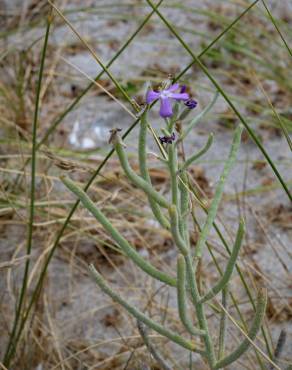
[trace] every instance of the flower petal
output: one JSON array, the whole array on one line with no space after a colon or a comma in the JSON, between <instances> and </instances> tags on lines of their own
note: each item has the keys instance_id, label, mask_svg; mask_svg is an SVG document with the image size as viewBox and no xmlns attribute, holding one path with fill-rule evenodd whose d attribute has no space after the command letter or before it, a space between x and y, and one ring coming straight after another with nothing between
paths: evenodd
<instances>
[{"instance_id":1,"label":"flower petal","mask_svg":"<svg viewBox=\"0 0 292 370\"><path fill-rule=\"evenodd\" d=\"M165 90L169 91L174 91L178 89L179 88L179 84L177 83L176 83L172 85L167 89Z\"/></svg>"},{"instance_id":2,"label":"flower petal","mask_svg":"<svg viewBox=\"0 0 292 370\"><path fill-rule=\"evenodd\" d=\"M160 98L160 116L166 118L164 117L169 117L173 115L173 113L170 99L168 98Z\"/></svg>"},{"instance_id":3,"label":"flower petal","mask_svg":"<svg viewBox=\"0 0 292 370\"><path fill-rule=\"evenodd\" d=\"M176 100L188 100L189 98L189 94L187 93L171 93L169 97Z\"/></svg>"},{"instance_id":4,"label":"flower petal","mask_svg":"<svg viewBox=\"0 0 292 370\"><path fill-rule=\"evenodd\" d=\"M186 91L186 87L187 89L186 85L182 85L180 89L180 93L185 93Z\"/></svg>"},{"instance_id":5,"label":"flower petal","mask_svg":"<svg viewBox=\"0 0 292 370\"><path fill-rule=\"evenodd\" d=\"M160 95L161 94L152 90L148 90L146 96L146 103L149 104L154 101L158 99Z\"/></svg>"}]
</instances>

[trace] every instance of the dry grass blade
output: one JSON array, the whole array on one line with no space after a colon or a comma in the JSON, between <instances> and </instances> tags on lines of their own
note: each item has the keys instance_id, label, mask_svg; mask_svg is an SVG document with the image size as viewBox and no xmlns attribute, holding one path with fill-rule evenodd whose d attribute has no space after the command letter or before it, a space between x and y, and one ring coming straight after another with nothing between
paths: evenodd
<instances>
[{"instance_id":1,"label":"dry grass blade","mask_svg":"<svg viewBox=\"0 0 292 370\"><path fill-rule=\"evenodd\" d=\"M98 82L93 79L87 74L83 71L77 66L70 62L66 59L63 57L61 57L62 60L75 69L83 75L90 81L103 91L113 100L123 108L132 118L136 119L136 115L134 114L120 101L111 93L103 86Z\"/></svg>"},{"instance_id":2,"label":"dry grass blade","mask_svg":"<svg viewBox=\"0 0 292 370\"><path fill-rule=\"evenodd\" d=\"M0 270L2 269L6 269L15 267L24 262L30 257L28 256L23 256L21 257L12 259L11 261L1 262L0 265Z\"/></svg>"}]
</instances>

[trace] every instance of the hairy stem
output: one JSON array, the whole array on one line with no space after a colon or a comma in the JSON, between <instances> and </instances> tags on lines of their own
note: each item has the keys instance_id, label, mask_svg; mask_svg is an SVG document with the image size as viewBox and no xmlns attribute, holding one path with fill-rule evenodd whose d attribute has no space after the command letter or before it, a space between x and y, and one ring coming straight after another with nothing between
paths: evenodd
<instances>
[{"instance_id":1,"label":"hairy stem","mask_svg":"<svg viewBox=\"0 0 292 370\"><path fill-rule=\"evenodd\" d=\"M189 211L189 204L190 200L189 198L188 181L188 177L186 171L182 171L179 177L179 181L178 186L179 184L180 197L181 219L181 223L180 221L182 232L183 237L189 248L190 244L188 228L188 227L187 223Z\"/></svg>"},{"instance_id":2,"label":"hairy stem","mask_svg":"<svg viewBox=\"0 0 292 370\"><path fill-rule=\"evenodd\" d=\"M179 255L177 261L177 278L178 282L177 287L177 295L179 314L181 321L190 334L195 336L199 335L203 336L206 335L205 331L195 328L187 314L188 309L187 307L186 284L186 266L185 261L183 255Z\"/></svg>"},{"instance_id":3,"label":"hairy stem","mask_svg":"<svg viewBox=\"0 0 292 370\"><path fill-rule=\"evenodd\" d=\"M205 294L201 300L202 304L211 299L221 291L228 283L230 279L234 269L239 252L240 248L242 244L242 240L244 235L244 222L240 221L238 229L236 238L233 249L228 261L225 272L217 283L210 291Z\"/></svg>"},{"instance_id":4,"label":"hairy stem","mask_svg":"<svg viewBox=\"0 0 292 370\"><path fill-rule=\"evenodd\" d=\"M129 163L120 137L117 134L113 140L114 147L116 151L120 161L120 163L124 171L127 176L135 185L141 189L150 197L162 207L167 208L169 204L167 200L161 195L146 181L135 173L131 167Z\"/></svg>"},{"instance_id":5,"label":"hairy stem","mask_svg":"<svg viewBox=\"0 0 292 370\"><path fill-rule=\"evenodd\" d=\"M141 118L139 137L139 145L138 149L139 161L140 172L143 179L148 182L150 186L152 185L151 180L147 166L146 140L147 136L147 111L145 111ZM150 196L148 196L148 200L153 213L156 218L163 228L168 229L170 228L169 220L168 222L167 218L163 214L159 206L154 199Z\"/></svg>"},{"instance_id":6,"label":"hairy stem","mask_svg":"<svg viewBox=\"0 0 292 370\"><path fill-rule=\"evenodd\" d=\"M206 347L205 356L208 361L210 368L213 370L216 362L214 347L209 331L206 317L204 307L200 301L200 295L198 290L196 281L194 268L192 262L192 258L189 254L185 259L186 264L187 278L188 284L190 288L191 297L196 310L197 317L200 329L206 333L204 337L205 349Z\"/></svg>"},{"instance_id":7,"label":"hairy stem","mask_svg":"<svg viewBox=\"0 0 292 370\"><path fill-rule=\"evenodd\" d=\"M168 151L168 156L169 156L168 160L170 175L171 186L172 202L177 208L178 210L179 204L178 182L177 175L177 151L175 146L172 142L172 144L169 144Z\"/></svg>"},{"instance_id":8,"label":"hairy stem","mask_svg":"<svg viewBox=\"0 0 292 370\"><path fill-rule=\"evenodd\" d=\"M203 249L205 245L207 237L209 233L216 216L217 212L223 193L224 185L230 172L234 165L236 160L236 156L240 145L241 138L241 134L243 129L242 125L239 125L236 129L234 135L232 144L228 159L225 163L223 171L220 177L219 182L216 188L214 197L208 212L207 219L204 225L195 249L195 257L200 258L202 254Z\"/></svg>"},{"instance_id":9,"label":"hairy stem","mask_svg":"<svg viewBox=\"0 0 292 370\"><path fill-rule=\"evenodd\" d=\"M172 235L176 244L176 245L180 251L180 253L184 255L185 256L188 254L189 250L188 246L185 241L182 237L180 233L179 226L178 214L177 209L175 205L171 205L169 208L169 211L171 223L171 229Z\"/></svg>"}]
</instances>

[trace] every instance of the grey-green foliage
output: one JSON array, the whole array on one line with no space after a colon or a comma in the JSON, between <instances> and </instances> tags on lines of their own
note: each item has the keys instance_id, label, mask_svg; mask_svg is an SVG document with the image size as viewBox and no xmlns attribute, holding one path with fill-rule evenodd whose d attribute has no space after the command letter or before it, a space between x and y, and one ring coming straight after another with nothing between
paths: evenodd
<instances>
[{"instance_id":1,"label":"grey-green foliage","mask_svg":"<svg viewBox=\"0 0 292 370\"><path fill-rule=\"evenodd\" d=\"M188 189L188 178L187 171L188 167L209 149L213 140L212 134L203 149L189 158L183 163L179 163L178 152L178 145L200 119L211 109L217 98L217 93L212 102L186 126L186 131L180 132L180 138L175 142L167 144L167 158L165 162L169 171L171 189L170 200L155 189L151 182L147 164L147 109L143 114L141 121L139 140L139 156L140 176L131 168L126 153L124 144L117 132L111 140L125 174L133 184L145 192L154 216L162 227L171 231L174 243L178 249L177 266L177 276L171 276L155 267L138 253L119 232L96 206L82 189L68 178L61 178L64 183L80 200L84 207L88 209L111 236L124 254L146 273L155 279L159 280L177 290L178 312L182 324L190 335L202 340L187 339L150 318L128 302L110 288L104 279L96 270L94 266L90 264L90 271L95 281L104 292L121 305L140 322L184 348L202 355L208 363L211 370L219 369L229 365L235 361L247 350L259 331L264 316L267 296L264 290L259 291L254 319L245 339L229 354L224 355L224 349L226 326L226 317L222 309L219 339L219 349L216 356L213 333L210 335L206 313L207 302L222 292L223 302L225 308L228 289L228 285L238 257L244 234L244 222L240 221L235 242L224 273L217 283L208 291L204 294L200 294L196 277L197 265L203 254L203 249L215 219L223 192L224 185L231 170L234 166L241 139L242 125L238 126L235 130L229 155L225 164L208 211L207 217L194 250L190 247L190 237L188 224L190 209L190 193ZM175 126L175 118L167 120L166 132L171 132ZM197 318L197 328L190 316L192 305Z\"/></svg>"}]
</instances>

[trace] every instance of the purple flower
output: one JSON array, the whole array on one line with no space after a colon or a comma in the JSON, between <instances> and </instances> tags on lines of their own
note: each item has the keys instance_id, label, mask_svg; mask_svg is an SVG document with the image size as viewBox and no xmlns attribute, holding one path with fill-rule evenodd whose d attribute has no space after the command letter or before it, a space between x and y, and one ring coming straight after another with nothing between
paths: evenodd
<instances>
[{"instance_id":1,"label":"purple flower","mask_svg":"<svg viewBox=\"0 0 292 370\"><path fill-rule=\"evenodd\" d=\"M186 91L186 85L182 85L180 91L180 93L185 93Z\"/></svg>"},{"instance_id":2,"label":"purple flower","mask_svg":"<svg viewBox=\"0 0 292 370\"><path fill-rule=\"evenodd\" d=\"M162 144L166 143L167 144L171 144L175 139L175 133L171 133L173 134L171 136L167 136L159 137L160 143Z\"/></svg>"},{"instance_id":3,"label":"purple flower","mask_svg":"<svg viewBox=\"0 0 292 370\"><path fill-rule=\"evenodd\" d=\"M189 99L185 102L184 103L187 108L192 109L196 108L197 104L197 101L196 101L192 99Z\"/></svg>"},{"instance_id":4,"label":"purple flower","mask_svg":"<svg viewBox=\"0 0 292 370\"><path fill-rule=\"evenodd\" d=\"M172 100L182 101L180 100L187 101L189 98L189 94L185 93L175 93L175 91L179 89L179 84L174 84L169 87L169 88L159 91L150 90L147 92L146 99L147 104L149 104L154 101L159 99L160 101L160 116L165 118L173 115L172 106L171 101L172 103Z\"/></svg>"}]
</instances>

